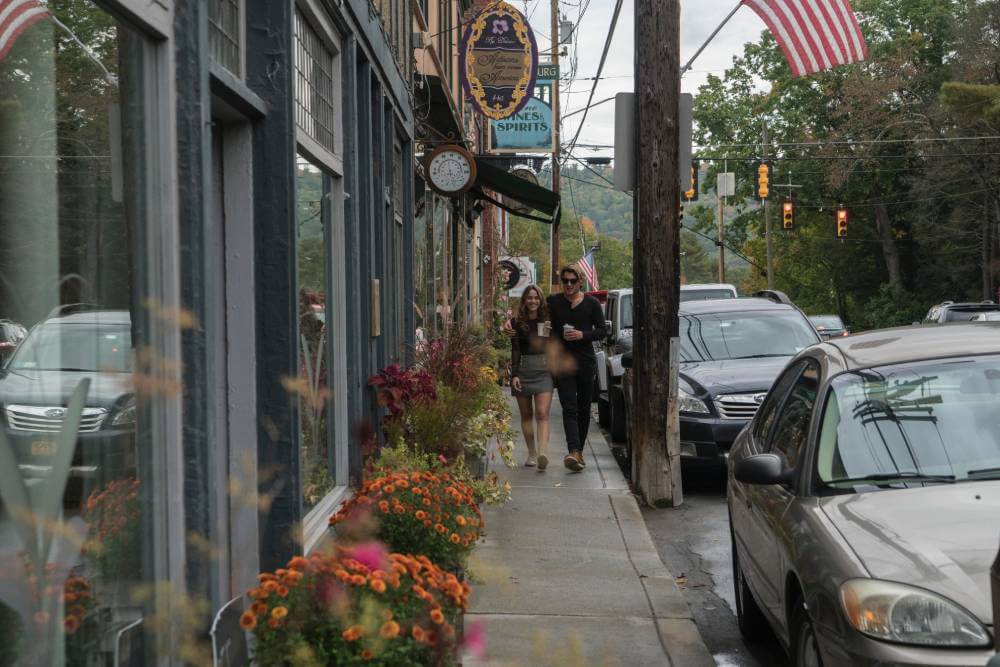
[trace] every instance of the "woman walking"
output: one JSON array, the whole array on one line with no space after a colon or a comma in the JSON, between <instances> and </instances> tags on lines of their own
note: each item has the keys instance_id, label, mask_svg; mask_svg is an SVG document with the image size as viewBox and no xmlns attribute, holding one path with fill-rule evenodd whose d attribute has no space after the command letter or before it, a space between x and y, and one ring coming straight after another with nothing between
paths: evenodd
<instances>
[{"instance_id":1,"label":"woman walking","mask_svg":"<svg viewBox=\"0 0 1000 667\"><path fill-rule=\"evenodd\" d=\"M512 394L516 397L521 417L521 427L528 450L528 457L524 466L532 467L537 465L539 472L543 472L548 465L549 417L553 391L553 382L546 356L546 344L549 338L551 326L548 316L548 307L541 291L536 285L530 285L523 291L517 316L509 322L515 333L512 339Z\"/></svg>"}]
</instances>

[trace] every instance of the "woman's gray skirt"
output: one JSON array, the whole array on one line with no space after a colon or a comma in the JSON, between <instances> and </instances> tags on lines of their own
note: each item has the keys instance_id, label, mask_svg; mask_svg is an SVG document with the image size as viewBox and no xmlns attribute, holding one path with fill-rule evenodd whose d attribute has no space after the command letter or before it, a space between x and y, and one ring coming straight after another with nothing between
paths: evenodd
<instances>
[{"instance_id":1,"label":"woman's gray skirt","mask_svg":"<svg viewBox=\"0 0 1000 667\"><path fill-rule=\"evenodd\" d=\"M512 394L516 396L533 396L539 394L553 392L553 383L552 376L549 370L545 354L521 354L519 376L522 388L520 392L512 390Z\"/></svg>"}]
</instances>

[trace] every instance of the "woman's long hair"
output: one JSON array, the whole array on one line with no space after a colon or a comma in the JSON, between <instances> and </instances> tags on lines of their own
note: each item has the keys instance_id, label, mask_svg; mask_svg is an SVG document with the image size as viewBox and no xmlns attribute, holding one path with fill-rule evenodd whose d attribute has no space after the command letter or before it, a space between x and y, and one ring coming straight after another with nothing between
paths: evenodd
<instances>
[{"instance_id":1,"label":"woman's long hair","mask_svg":"<svg viewBox=\"0 0 1000 667\"><path fill-rule=\"evenodd\" d=\"M542 322L549 319L547 302L540 288L533 284L526 287L521 296L517 316L517 323L525 334L530 327L529 323L529 312L527 308L525 296L531 291L535 292L540 302L538 310L538 321Z\"/></svg>"}]
</instances>

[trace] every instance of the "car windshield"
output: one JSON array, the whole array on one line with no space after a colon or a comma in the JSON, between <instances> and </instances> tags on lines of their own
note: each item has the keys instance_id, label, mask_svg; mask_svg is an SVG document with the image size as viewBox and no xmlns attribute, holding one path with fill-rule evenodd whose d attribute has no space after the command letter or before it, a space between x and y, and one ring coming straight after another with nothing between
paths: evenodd
<instances>
[{"instance_id":1,"label":"car windshield","mask_svg":"<svg viewBox=\"0 0 1000 667\"><path fill-rule=\"evenodd\" d=\"M681 361L691 362L747 358L792 356L806 347L818 342L818 337L806 319L796 311L759 311L700 314L683 314L680 319Z\"/></svg>"},{"instance_id":2,"label":"car windshield","mask_svg":"<svg viewBox=\"0 0 1000 667\"><path fill-rule=\"evenodd\" d=\"M810 318L814 325L819 329L832 330L842 329L845 327L839 317L835 316L814 316Z\"/></svg>"},{"instance_id":3,"label":"car windshield","mask_svg":"<svg viewBox=\"0 0 1000 667\"><path fill-rule=\"evenodd\" d=\"M972 321L980 314L986 312L996 312L997 308L983 307L970 307L968 308L955 308L947 309L945 313L945 321L949 322L962 321Z\"/></svg>"},{"instance_id":4,"label":"car windshield","mask_svg":"<svg viewBox=\"0 0 1000 667\"><path fill-rule=\"evenodd\" d=\"M846 374L834 379L824 412L818 445L817 472L820 480L827 483L876 476L882 479L930 476L958 480L1000 475L1000 355L882 367Z\"/></svg>"},{"instance_id":5,"label":"car windshield","mask_svg":"<svg viewBox=\"0 0 1000 667\"><path fill-rule=\"evenodd\" d=\"M44 370L50 371L127 372L132 371L132 357L131 334L129 326L124 324L72 324L61 323L40 325L25 339L7 367L13 370L31 371Z\"/></svg>"},{"instance_id":6,"label":"car windshield","mask_svg":"<svg viewBox=\"0 0 1000 667\"><path fill-rule=\"evenodd\" d=\"M735 298L733 292L727 289L681 289L680 294L680 302L704 300L726 299Z\"/></svg>"},{"instance_id":7,"label":"car windshield","mask_svg":"<svg viewBox=\"0 0 1000 667\"><path fill-rule=\"evenodd\" d=\"M621 297L619 303L621 322L621 328L633 328L633 299L632 295L628 294Z\"/></svg>"}]
</instances>

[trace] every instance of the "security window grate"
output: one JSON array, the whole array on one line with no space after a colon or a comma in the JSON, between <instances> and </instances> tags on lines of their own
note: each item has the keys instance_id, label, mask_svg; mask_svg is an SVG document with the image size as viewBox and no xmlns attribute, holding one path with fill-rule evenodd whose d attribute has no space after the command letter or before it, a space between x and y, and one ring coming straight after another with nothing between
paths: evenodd
<instances>
[{"instance_id":1,"label":"security window grate","mask_svg":"<svg viewBox=\"0 0 1000 667\"><path fill-rule=\"evenodd\" d=\"M241 37L241 22L242 0L209 0L208 4L209 12L209 32L210 52L217 62L230 72L238 76L242 76Z\"/></svg>"},{"instance_id":2,"label":"security window grate","mask_svg":"<svg viewBox=\"0 0 1000 667\"><path fill-rule=\"evenodd\" d=\"M299 128L329 151L336 153L335 135L333 130L335 122L334 89L334 55L325 45L317 33L301 13L296 10L295 19L295 62L296 76L295 87L296 109L296 122Z\"/></svg>"}]
</instances>

